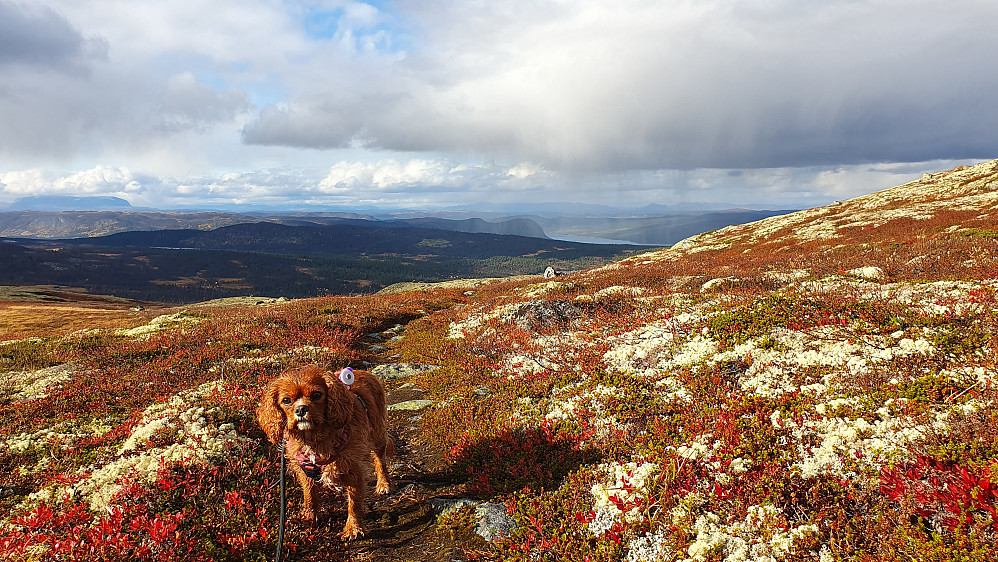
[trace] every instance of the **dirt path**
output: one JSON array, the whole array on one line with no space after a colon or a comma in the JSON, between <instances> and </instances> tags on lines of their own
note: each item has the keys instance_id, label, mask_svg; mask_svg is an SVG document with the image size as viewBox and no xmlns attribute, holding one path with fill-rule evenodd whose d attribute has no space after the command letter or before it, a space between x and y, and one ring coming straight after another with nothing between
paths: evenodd
<instances>
[{"instance_id":1,"label":"dirt path","mask_svg":"<svg viewBox=\"0 0 998 562\"><path fill-rule=\"evenodd\" d=\"M368 535L362 540L347 545L347 551L357 559L392 561L437 561L462 559L461 548L434 531L437 515L431 499L453 497L457 492L458 483L448 472L441 453L420 440L418 422L411 419L417 415L410 411L390 412L391 431L396 438L396 460L392 463L391 474L397 490L388 497L373 499L367 521ZM389 392L389 404L401 401L399 396ZM410 392L403 392L405 400L418 399Z\"/></svg>"}]
</instances>

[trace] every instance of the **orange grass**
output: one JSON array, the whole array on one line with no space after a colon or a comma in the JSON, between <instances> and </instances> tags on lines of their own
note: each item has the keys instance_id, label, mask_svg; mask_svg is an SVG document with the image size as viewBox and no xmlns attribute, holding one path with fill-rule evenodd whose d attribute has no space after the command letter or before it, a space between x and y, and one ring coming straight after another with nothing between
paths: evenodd
<instances>
[{"instance_id":1,"label":"orange grass","mask_svg":"<svg viewBox=\"0 0 998 562\"><path fill-rule=\"evenodd\" d=\"M0 301L0 341L36 337L60 337L79 330L131 328L145 323L157 315L169 313L166 307L151 308L141 311L134 311L122 306L61 303L32 303Z\"/></svg>"}]
</instances>

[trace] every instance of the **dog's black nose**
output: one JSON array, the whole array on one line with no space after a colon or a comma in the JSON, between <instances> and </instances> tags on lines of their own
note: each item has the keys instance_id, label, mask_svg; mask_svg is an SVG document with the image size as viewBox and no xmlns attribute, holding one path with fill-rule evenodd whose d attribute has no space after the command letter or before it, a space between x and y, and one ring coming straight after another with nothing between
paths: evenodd
<instances>
[{"instance_id":1,"label":"dog's black nose","mask_svg":"<svg viewBox=\"0 0 998 562\"><path fill-rule=\"evenodd\" d=\"M294 412L296 417L301 418L305 417L307 414L309 409L307 405L300 405L296 407Z\"/></svg>"}]
</instances>

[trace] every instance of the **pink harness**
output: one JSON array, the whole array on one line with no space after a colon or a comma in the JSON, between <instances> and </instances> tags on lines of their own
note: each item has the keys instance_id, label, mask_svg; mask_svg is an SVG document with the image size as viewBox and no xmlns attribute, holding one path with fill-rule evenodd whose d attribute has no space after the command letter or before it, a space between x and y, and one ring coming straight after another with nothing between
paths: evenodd
<instances>
[{"instance_id":1,"label":"pink harness","mask_svg":"<svg viewBox=\"0 0 998 562\"><path fill-rule=\"evenodd\" d=\"M338 434L338 444L330 456L330 460L326 462L318 461L314 453L306 455L300 448L294 455L294 459L309 477L318 482L325 467L333 463L333 459L345 450L349 442L349 433L346 427L343 427Z\"/></svg>"}]
</instances>

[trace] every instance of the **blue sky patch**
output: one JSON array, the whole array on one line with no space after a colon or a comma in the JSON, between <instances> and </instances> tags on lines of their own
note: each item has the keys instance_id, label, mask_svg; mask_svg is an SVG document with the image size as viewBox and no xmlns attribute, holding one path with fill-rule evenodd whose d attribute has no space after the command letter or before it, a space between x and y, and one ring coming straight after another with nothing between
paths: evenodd
<instances>
[{"instance_id":1,"label":"blue sky patch","mask_svg":"<svg viewBox=\"0 0 998 562\"><path fill-rule=\"evenodd\" d=\"M308 37L319 40L328 39L335 37L339 29L339 22L344 13L342 9L330 10L325 10L317 8L310 8L305 10L303 26Z\"/></svg>"}]
</instances>

